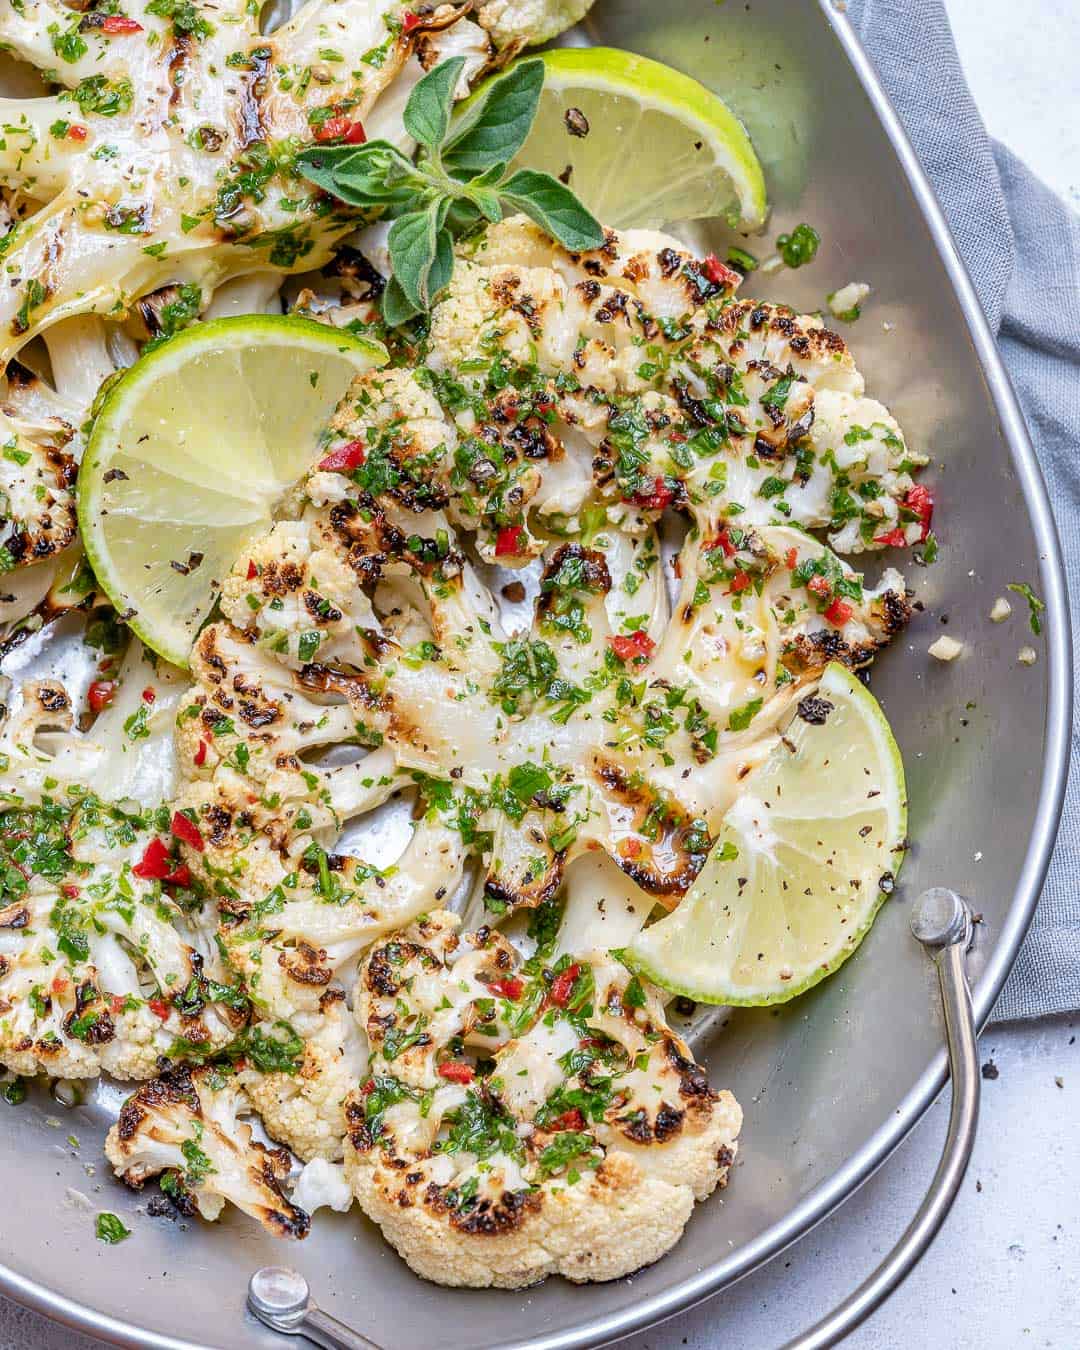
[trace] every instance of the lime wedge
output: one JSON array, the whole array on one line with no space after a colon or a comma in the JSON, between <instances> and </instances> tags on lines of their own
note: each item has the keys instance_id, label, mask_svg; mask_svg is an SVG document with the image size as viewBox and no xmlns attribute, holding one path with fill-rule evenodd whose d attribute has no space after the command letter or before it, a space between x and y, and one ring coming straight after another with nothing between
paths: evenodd
<instances>
[{"instance_id":1,"label":"lime wedge","mask_svg":"<svg viewBox=\"0 0 1080 1350\"><path fill-rule=\"evenodd\" d=\"M892 887L903 856L907 814L905 781L901 755L877 700L845 668L835 663L828 665L816 697L821 702L802 706L810 719L796 714L769 758L744 779L741 795L726 815L711 856L693 888L673 912L642 932L628 950L627 959L643 974L666 989L711 1004L760 1005L786 1002L835 971L859 945Z\"/></svg>"},{"instance_id":2,"label":"lime wedge","mask_svg":"<svg viewBox=\"0 0 1080 1350\"><path fill-rule=\"evenodd\" d=\"M540 54L547 69L537 117L514 164L561 176L602 223L615 228L650 227L692 219L721 217L741 232L753 232L763 225L768 207L763 172L745 129L721 98L696 81L663 64L615 48L562 48Z\"/></svg>"},{"instance_id":3,"label":"lime wedge","mask_svg":"<svg viewBox=\"0 0 1080 1350\"><path fill-rule=\"evenodd\" d=\"M269 529L277 503L312 464L320 433L355 374L386 363L387 355L381 345L306 319L246 315L197 324L143 357L110 388L96 416L78 479L78 516L85 548L102 588L144 643L176 665L185 666L194 637L213 606L219 584L248 541Z\"/></svg>"}]
</instances>

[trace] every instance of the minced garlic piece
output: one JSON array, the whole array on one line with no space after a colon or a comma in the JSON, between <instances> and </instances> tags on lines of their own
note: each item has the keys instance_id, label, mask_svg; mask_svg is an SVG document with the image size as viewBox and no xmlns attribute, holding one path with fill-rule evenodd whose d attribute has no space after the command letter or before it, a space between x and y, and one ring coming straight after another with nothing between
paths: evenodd
<instances>
[{"instance_id":1,"label":"minced garlic piece","mask_svg":"<svg viewBox=\"0 0 1080 1350\"><path fill-rule=\"evenodd\" d=\"M1018 652L1018 661L1022 664L1029 666L1035 664L1037 660L1037 652L1032 646L1025 646Z\"/></svg>"},{"instance_id":2,"label":"minced garlic piece","mask_svg":"<svg viewBox=\"0 0 1080 1350\"><path fill-rule=\"evenodd\" d=\"M999 596L994 602L989 615L990 619L995 623L1000 623L1009 617L1012 611L1012 607L1009 601L1003 596Z\"/></svg>"},{"instance_id":3,"label":"minced garlic piece","mask_svg":"<svg viewBox=\"0 0 1080 1350\"><path fill-rule=\"evenodd\" d=\"M948 662L957 658L962 651L964 644L946 635L941 635L928 649L928 654L941 661Z\"/></svg>"},{"instance_id":4,"label":"minced garlic piece","mask_svg":"<svg viewBox=\"0 0 1080 1350\"><path fill-rule=\"evenodd\" d=\"M829 309L835 317L842 319L850 319L858 316L859 308L870 292L871 288L867 283L859 282L850 282L832 294L828 298Z\"/></svg>"}]
</instances>

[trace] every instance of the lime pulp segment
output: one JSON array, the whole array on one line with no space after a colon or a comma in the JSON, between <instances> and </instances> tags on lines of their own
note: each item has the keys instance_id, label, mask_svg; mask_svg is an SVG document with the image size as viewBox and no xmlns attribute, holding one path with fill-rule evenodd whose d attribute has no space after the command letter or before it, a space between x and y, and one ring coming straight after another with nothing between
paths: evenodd
<instances>
[{"instance_id":1,"label":"lime pulp segment","mask_svg":"<svg viewBox=\"0 0 1080 1350\"><path fill-rule=\"evenodd\" d=\"M829 708L823 723L795 716L767 760L746 777L699 879L675 911L641 933L630 948L630 960L644 974L668 990L708 1003L736 1005L784 1003L835 971L860 944L894 882L903 854L906 825L906 793L901 755L878 703L850 672L834 662L826 669L817 696Z\"/></svg>"},{"instance_id":2,"label":"lime pulp segment","mask_svg":"<svg viewBox=\"0 0 1080 1350\"><path fill-rule=\"evenodd\" d=\"M652 227L684 220L719 217L744 232L755 231L764 223L767 203L763 172L745 129L721 98L696 81L656 61L610 48L563 48L541 54L547 71L537 119L514 164L545 171L566 181L600 221L613 228Z\"/></svg>"},{"instance_id":3,"label":"lime pulp segment","mask_svg":"<svg viewBox=\"0 0 1080 1350\"><path fill-rule=\"evenodd\" d=\"M355 374L386 362L382 346L309 320L278 317L239 317L198 324L141 359L109 391L96 418L79 476L79 520L90 561L112 603L146 644L174 663L185 665L192 641L213 605L219 583L250 540L268 529L281 496L310 468L322 429Z\"/></svg>"}]
</instances>

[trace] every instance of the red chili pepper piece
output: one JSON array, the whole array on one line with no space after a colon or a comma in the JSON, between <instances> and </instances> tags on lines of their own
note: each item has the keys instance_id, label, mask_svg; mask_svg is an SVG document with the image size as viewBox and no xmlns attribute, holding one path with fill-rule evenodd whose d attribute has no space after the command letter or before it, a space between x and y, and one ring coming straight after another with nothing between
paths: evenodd
<instances>
[{"instance_id":1,"label":"red chili pepper piece","mask_svg":"<svg viewBox=\"0 0 1080 1350\"><path fill-rule=\"evenodd\" d=\"M586 1123L580 1108L572 1108L549 1123L547 1127L549 1131L583 1131Z\"/></svg>"},{"instance_id":2,"label":"red chili pepper piece","mask_svg":"<svg viewBox=\"0 0 1080 1350\"><path fill-rule=\"evenodd\" d=\"M125 997L113 994L110 1000L110 1012L115 1015L123 1012L125 1007L126 1001Z\"/></svg>"},{"instance_id":3,"label":"red chili pepper piece","mask_svg":"<svg viewBox=\"0 0 1080 1350\"><path fill-rule=\"evenodd\" d=\"M80 888L73 884L68 883L61 887L63 893L67 898L72 899L77 898L80 894Z\"/></svg>"},{"instance_id":4,"label":"red chili pepper piece","mask_svg":"<svg viewBox=\"0 0 1080 1350\"><path fill-rule=\"evenodd\" d=\"M170 1007L163 999L159 998L148 999L148 1005L152 1012L163 1021L168 1019L170 1012Z\"/></svg>"},{"instance_id":5,"label":"red chili pepper piece","mask_svg":"<svg viewBox=\"0 0 1080 1350\"><path fill-rule=\"evenodd\" d=\"M171 884L187 888L191 886L191 874L190 870L186 864L179 864L162 879L167 884Z\"/></svg>"},{"instance_id":6,"label":"red chili pepper piece","mask_svg":"<svg viewBox=\"0 0 1080 1350\"><path fill-rule=\"evenodd\" d=\"M715 254L710 253L702 260L702 270L707 278L716 285L733 288L737 286L742 279L739 273L722 263Z\"/></svg>"},{"instance_id":7,"label":"red chili pepper piece","mask_svg":"<svg viewBox=\"0 0 1080 1350\"><path fill-rule=\"evenodd\" d=\"M609 645L617 658L624 662L632 660L636 661L647 659L655 649L655 642L644 632L639 630L629 635L609 636L608 641Z\"/></svg>"},{"instance_id":8,"label":"red chili pepper piece","mask_svg":"<svg viewBox=\"0 0 1080 1350\"><path fill-rule=\"evenodd\" d=\"M495 551L495 557L515 556L523 552L525 533L523 525L514 525L500 528L497 533Z\"/></svg>"},{"instance_id":9,"label":"red chili pepper piece","mask_svg":"<svg viewBox=\"0 0 1080 1350\"><path fill-rule=\"evenodd\" d=\"M205 740L200 739L198 747L193 757L193 764L200 767L205 764L207 753L207 744Z\"/></svg>"},{"instance_id":10,"label":"red chili pepper piece","mask_svg":"<svg viewBox=\"0 0 1080 1350\"><path fill-rule=\"evenodd\" d=\"M332 451L318 463L317 468L323 471L350 472L365 462L366 450L364 443L359 440L352 440Z\"/></svg>"},{"instance_id":11,"label":"red chili pepper piece","mask_svg":"<svg viewBox=\"0 0 1080 1350\"><path fill-rule=\"evenodd\" d=\"M374 1091L375 1085L373 1078L369 1078L360 1088L361 1094L365 1096L369 1095Z\"/></svg>"},{"instance_id":12,"label":"red chili pepper piece","mask_svg":"<svg viewBox=\"0 0 1080 1350\"><path fill-rule=\"evenodd\" d=\"M324 142L340 139L349 144L363 144L366 140L366 134L361 123L352 121L347 116L337 115L327 119L315 131L315 141Z\"/></svg>"},{"instance_id":13,"label":"red chili pepper piece","mask_svg":"<svg viewBox=\"0 0 1080 1350\"><path fill-rule=\"evenodd\" d=\"M903 528L897 526L883 535L874 537L874 542L886 547L902 547L906 545L906 536Z\"/></svg>"},{"instance_id":14,"label":"red chili pepper piece","mask_svg":"<svg viewBox=\"0 0 1080 1350\"><path fill-rule=\"evenodd\" d=\"M66 138L78 142L82 142L86 140L88 135L88 128L81 124L76 123L69 126L66 133Z\"/></svg>"},{"instance_id":15,"label":"red chili pepper piece","mask_svg":"<svg viewBox=\"0 0 1080 1350\"><path fill-rule=\"evenodd\" d=\"M91 710L96 713L100 713L114 701L117 685L115 681L95 680L88 686L87 695L88 703Z\"/></svg>"},{"instance_id":16,"label":"red chili pepper piece","mask_svg":"<svg viewBox=\"0 0 1080 1350\"><path fill-rule=\"evenodd\" d=\"M111 35L128 35L144 31L143 26L133 19L120 15L110 15L105 17L101 25L102 32Z\"/></svg>"},{"instance_id":17,"label":"red chili pepper piece","mask_svg":"<svg viewBox=\"0 0 1080 1350\"><path fill-rule=\"evenodd\" d=\"M437 1071L440 1076L449 1081L463 1084L471 1082L475 1076L475 1071L471 1065L455 1061L446 1061L439 1065Z\"/></svg>"},{"instance_id":18,"label":"red chili pepper piece","mask_svg":"<svg viewBox=\"0 0 1080 1350\"><path fill-rule=\"evenodd\" d=\"M167 876L171 866L168 848L159 837L154 837L147 846L141 859L132 869L134 875L147 880L162 880Z\"/></svg>"},{"instance_id":19,"label":"red chili pepper piece","mask_svg":"<svg viewBox=\"0 0 1080 1350\"><path fill-rule=\"evenodd\" d=\"M248 563L246 575L246 579L250 581L258 577L258 570L253 560L249 560Z\"/></svg>"},{"instance_id":20,"label":"red chili pepper piece","mask_svg":"<svg viewBox=\"0 0 1080 1350\"><path fill-rule=\"evenodd\" d=\"M921 484L917 484L910 489L905 498L903 505L917 517L922 527L921 531L920 540L925 541L929 534L934 506L934 499L929 488Z\"/></svg>"},{"instance_id":21,"label":"red chili pepper piece","mask_svg":"<svg viewBox=\"0 0 1080 1350\"><path fill-rule=\"evenodd\" d=\"M642 847L640 840L634 837L630 837L621 841L619 845L619 851L621 855L632 859L636 858L640 855Z\"/></svg>"},{"instance_id":22,"label":"red chili pepper piece","mask_svg":"<svg viewBox=\"0 0 1080 1350\"><path fill-rule=\"evenodd\" d=\"M705 551L712 551L719 547L723 552L725 557L733 557L737 551L736 547L730 537L727 527L724 527L714 539L705 544Z\"/></svg>"},{"instance_id":23,"label":"red chili pepper piece","mask_svg":"<svg viewBox=\"0 0 1080 1350\"><path fill-rule=\"evenodd\" d=\"M568 967L553 980L549 993L549 1001L559 1007L565 1007L569 1000L575 982L580 972L580 966L576 963Z\"/></svg>"},{"instance_id":24,"label":"red chili pepper piece","mask_svg":"<svg viewBox=\"0 0 1080 1350\"><path fill-rule=\"evenodd\" d=\"M752 584L750 576L744 571L740 570L735 573L733 577L729 588L728 593L739 593L749 588Z\"/></svg>"},{"instance_id":25,"label":"red chili pepper piece","mask_svg":"<svg viewBox=\"0 0 1080 1350\"><path fill-rule=\"evenodd\" d=\"M685 443L688 439L686 434L678 430L674 430L669 433L669 440L678 443Z\"/></svg>"},{"instance_id":26,"label":"red chili pepper piece","mask_svg":"<svg viewBox=\"0 0 1080 1350\"><path fill-rule=\"evenodd\" d=\"M402 33L407 35L416 29L419 25L421 21L418 15L410 11L406 11L402 18Z\"/></svg>"},{"instance_id":27,"label":"red chili pepper piece","mask_svg":"<svg viewBox=\"0 0 1080 1350\"><path fill-rule=\"evenodd\" d=\"M332 116L321 123L316 129L314 135L315 141L324 142L334 140L344 135L349 125L348 118L341 116Z\"/></svg>"},{"instance_id":28,"label":"red chili pepper piece","mask_svg":"<svg viewBox=\"0 0 1080 1350\"><path fill-rule=\"evenodd\" d=\"M512 1001L515 1001L521 997L524 991L524 983L519 977L505 977L490 982L488 986L494 994Z\"/></svg>"},{"instance_id":29,"label":"red chili pepper piece","mask_svg":"<svg viewBox=\"0 0 1080 1350\"><path fill-rule=\"evenodd\" d=\"M143 701L149 705L154 703L156 698L156 693L154 689L148 686L142 692L141 696Z\"/></svg>"},{"instance_id":30,"label":"red chili pepper piece","mask_svg":"<svg viewBox=\"0 0 1080 1350\"><path fill-rule=\"evenodd\" d=\"M825 611L824 616L829 623L839 628L844 626L851 618L854 612L852 605L838 597L834 599Z\"/></svg>"},{"instance_id":31,"label":"red chili pepper piece","mask_svg":"<svg viewBox=\"0 0 1080 1350\"><path fill-rule=\"evenodd\" d=\"M807 583L807 588L814 593L823 598L828 597L831 593L831 587L827 579L819 574L810 578Z\"/></svg>"},{"instance_id":32,"label":"red chili pepper piece","mask_svg":"<svg viewBox=\"0 0 1080 1350\"><path fill-rule=\"evenodd\" d=\"M797 564L797 550L793 547L788 549L785 555L785 565L789 571L793 571Z\"/></svg>"},{"instance_id":33,"label":"red chili pepper piece","mask_svg":"<svg viewBox=\"0 0 1080 1350\"><path fill-rule=\"evenodd\" d=\"M170 828L173 835L200 853L205 850L205 843L196 825L184 814L180 811L175 811L170 824Z\"/></svg>"},{"instance_id":34,"label":"red chili pepper piece","mask_svg":"<svg viewBox=\"0 0 1080 1350\"><path fill-rule=\"evenodd\" d=\"M634 504L644 509L657 510L664 510L674 502L675 494L662 476L657 476L654 480L651 490L638 492L631 499Z\"/></svg>"}]
</instances>

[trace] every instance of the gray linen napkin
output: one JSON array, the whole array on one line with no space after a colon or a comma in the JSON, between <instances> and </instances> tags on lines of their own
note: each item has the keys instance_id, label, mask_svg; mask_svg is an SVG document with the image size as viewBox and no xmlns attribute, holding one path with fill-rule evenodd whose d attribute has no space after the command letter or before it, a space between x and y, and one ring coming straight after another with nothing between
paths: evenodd
<instances>
[{"instance_id":1,"label":"gray linen napkin","mask_svg":"<svg viewBox=\"0 0 1080 1350\"><path fill-rule=\"evenodd\" d=\"M849 0L849 15L900 116L947 217L1010 372L1025 413L1053 505L1065 557L1074 632L1080 631L1080 218L1014 156L988 136L967 87L941 0ZM1057 847L1031 931L992 1015L995 1022L1080 1009L1080 719L1074 706L1072 770Z\"/></svg>"}]
</instances>

